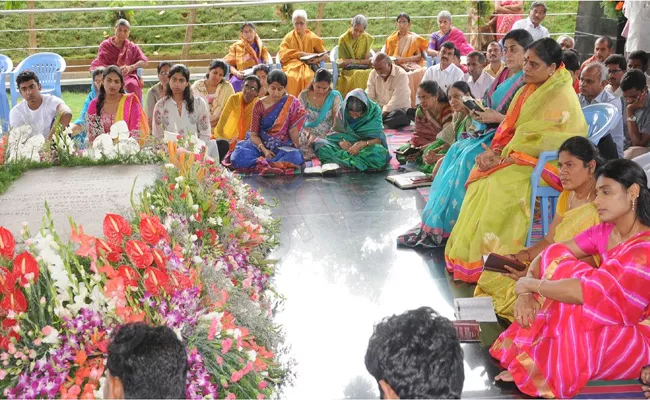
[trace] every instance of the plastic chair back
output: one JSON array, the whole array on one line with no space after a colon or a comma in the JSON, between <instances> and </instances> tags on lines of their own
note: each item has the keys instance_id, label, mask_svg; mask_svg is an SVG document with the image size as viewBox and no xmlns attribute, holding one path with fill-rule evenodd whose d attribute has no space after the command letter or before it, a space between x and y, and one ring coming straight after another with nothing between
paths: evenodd
<instances>
[{"instance_id":1,"label":"plastic chair back","mask_svg":"<svg viewBox=\"0 0 650 400\"><path fill-rule=\"evenodd\" d=\"M330 55L330 59L332 66L332 73L333 81L332 79L333 89L336 89L337 85L339 70L337 63L338 55L338 45L337 45L331 50Z\"/></svg>"},{"instance_id":2,"label":"plastic chair back","mask_svg":"<svg viewBox=\"0 0 650 400\"><path fill-rule=\"evenodd\" d=\"M586 106L582 109L588 125L588 136L594 145L598 145L601 139L608 134L619 121L621 117L620 111L613 105L606 103L602 103L600 104L594 104Z\"/></svg>"},{"instance_id":3,"label":"plastic chair back","mask_svg":"<svg viewBox=\"0 0 650 400\"><path fill-rule=\"evenodd\" d=\"M6 86L6 79L7 75L9 75L13 68L13 62L8 56L0 54L0 83L2 84L2 88L0 92L0 125L2 129L2 132L7 132L9 128L9 115L10 109L7 95Z\"/></svg>"},{"instance_id":4,"label":"plastic chair back","mask_svg":"<svg viewBox=\"0 0 650 400\"><path fill-rule=\"evenodd\" d=\"M42 89L41 94L53 94L61 98L61 74L66 70L66 63L62 56L55 53L47 52L30 55L20 63L12 73L11 82L11 92L12 102L14 106L17 104L18 97L20 94L15 81L18 74L23 71L28 70L35 72L39 79Z\"/></svg>"}]
</instances>

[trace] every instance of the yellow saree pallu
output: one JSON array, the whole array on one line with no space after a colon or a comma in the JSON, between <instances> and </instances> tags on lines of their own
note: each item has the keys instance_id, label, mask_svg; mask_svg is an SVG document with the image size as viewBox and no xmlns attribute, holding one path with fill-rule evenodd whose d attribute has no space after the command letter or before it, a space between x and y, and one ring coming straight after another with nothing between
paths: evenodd
<instances>
[{"instance_id":1,"label":"yellow saree pallu","mask_svg":"<svg viewBox=\"0 0 650 400\"><path fill-rule=\"evenodd\" d=\"M385 53L392 57L412 57L419 53L423 53L428 47L428 41L416 34L411 32L400 39L397 30L387 38L385 45ZM417 63L408 63L405 66L412 70L408 72L409 81L409 85L411 92L411 107L416 108L416 97L417 89L426 71L424 67L424 57Z\"/></svg>"},{"instance_id":2,"label":"yellow saree pallu","mask_svg":"<svg viewBox=\"0 0 650 400\"><path fill-rule=\"evenodd\" d=\"M337 62L347 59L361 60L366 59L370 52L375 39L366 32L356 39L351 37L352 27L347 32L340 37L338 43L338 58ZM348 70L339 69L339 75L336 89L340 92L343 97L350 91L357 88L365 90L367 86L367 81L372 69L371 65L368 69Z\"/></svg>"},{"instance_id":3,"label":"yellow saree pallu","mask_svg":"<svg viewBox=\"0 0 650 400\"><path fill-rule=\"evenodd\" d=\"M577 208L567 211L568 204L571 192L565 191L559 197L556 212L563 220L556 226L553 242L558 243L564 242L572 239L578 234L600 223L600 219L596 208L593 203L585 204ZM491 296L493 301L496 314L513 322L514 318L513 314L514 306L517 297L514 291L515 281L498 273L490 271L484 271L479 278L474 295L475 297L486 296ZM512 254L523 249L523 246L519 249L510 248L511 252L501 253L504 254Z\"/></svg>"},{"instance_id":4,"label":"yellow saree pallu","mask_svg":"<svg viewBox=\"0 0 650 400\"><path fill-rule=\"evenodd\" d=\"M557 150L566 139L576 136L587 136L587 125L577 97L573 89L571 77L564 67L560 67L548 80L538 87L528 84L521 88L515 96L504 121L498 129L492 144L493 148L503 145L501 165L483 173L474 168L468 180L467 192L457 221L448 240L445 250L447 268L454 279L473 283L478 281L482 271L482 256L492 252L503 254L511 253L524 247L533 212L530 203L530 176L540 152ZM548 164L542 177L549 185L558 188L557 169Z\"/></svg>"},{"instance_id":5,"label":"yellow saree pallu","mask_svg":"<svg viewBox=\"0 0 650 400\"><path fill-rule=\"evenodd\" d=\"M230 46L229 53L225 56L223 60L230 65L234 67L239 71L243 71L265 62L270 59L267 48L263 45L258 35L255 36L254 43L258 50L257 52L246 39L240 34L240 40Z\"/></svg>"},{"instance_id":6,"label":"yellow saree pallu","mask_svg":"<svg viewBox=\"0 0 650 400\"><path fill-rule=\"evenodd\" d=\"M287 92L297 97L313 81L314 72L307 63L302 62L299 55L301 52L312 53L319 53L325 51L324 43L320 38L307 29L305 33L301 38L294 29L283 38L280 46L278 54L283 71L287 74L288 79Z\"/></svg>"}]
</instances>

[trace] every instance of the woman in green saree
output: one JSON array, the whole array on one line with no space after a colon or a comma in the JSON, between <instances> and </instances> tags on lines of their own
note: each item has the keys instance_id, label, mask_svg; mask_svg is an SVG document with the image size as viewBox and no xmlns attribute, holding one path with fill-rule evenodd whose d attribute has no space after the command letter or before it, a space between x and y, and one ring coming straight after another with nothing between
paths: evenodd
<instances>
[{"instance_id":1,"label":"woman in green saree","mask_svg":"<svg viewBox=\"0 0 650 400\"><path fill-rule=\"evenodd\" d=\"M360 14L352 19L351 26L346 33L340 36L338 43L338 58L336 61L339 67L339 75L336 89L340 92L342 96L346 96L349 91L358 88L365 90L367 85L368 78L372 70L371 49L374 42L374 38L366 32L367 26L367 18Z\"/></svg>"},{"instance_id":2,"label":"woman in green saree","mask_svg":"<svg viewBox=\"0 0 650 400\"><path fill-rule=\"evenodd\" d=\"M382 114L381 108L374 102L369 99L364 90L354 89L346 96L334 123L333 130L325 139L317 139L314 145L317 156L322 163L335 163L339 165L364 171L369 170L377 170L385 168L390 158L386 138L383 131Z\"/></svg>"}]
</instances>

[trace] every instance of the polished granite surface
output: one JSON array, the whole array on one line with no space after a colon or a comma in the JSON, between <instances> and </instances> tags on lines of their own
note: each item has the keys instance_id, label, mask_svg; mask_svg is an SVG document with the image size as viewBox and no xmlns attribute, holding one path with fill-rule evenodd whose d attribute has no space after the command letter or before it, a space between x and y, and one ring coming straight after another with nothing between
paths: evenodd
<instances>
[{"instance_id":1,"label":"polished granite surface","mask_svg":"<svg viewBox=\"0 0 650 400\"><path fill-rule=\"evenodd\" d=\"M363 174L347 174L334 178L276 177L248 177L246 182L260 190L267 201L278 200L274 213L282 219L281 246L272 256L281 260L276 280L278 291L287 298L276 320L284 326L292 357L296 360L294 385L286 390L282 397L291 399L378 398L377 385L365 369L364 356L373 325L384 317L422 306L429 306L453 320L453 297L470 297L474 287L451 282L444 268L443 248L423 253L396 247L396 237L418 223L425 203L416 190L401 190L385 181L386 172ZM522 397L513 384L495 385L493 379L500 367L489 357L485 344L462 344L465 355L465 383L463 397ZM498 324L485 324L482 335L484 340L493 340L500 331Z\"/></svg>"}]
</instances>

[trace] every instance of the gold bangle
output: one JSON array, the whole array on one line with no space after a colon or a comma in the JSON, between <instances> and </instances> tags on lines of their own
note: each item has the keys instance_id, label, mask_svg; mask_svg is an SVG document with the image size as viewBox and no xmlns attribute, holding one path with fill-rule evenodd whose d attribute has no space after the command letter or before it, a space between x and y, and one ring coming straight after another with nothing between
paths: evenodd
<instances>
[{"instance_id":1,"label":"gold bangle","mask_svg":"<svg viewBox=\"0 0 650 400\"><path fill-rule=\"evenodd\" d=\"M537 288L536 293L541 296L540 290L542 285L546 280L545 279L541 279L539 284Z\"/></svg>"}]
</instances>

